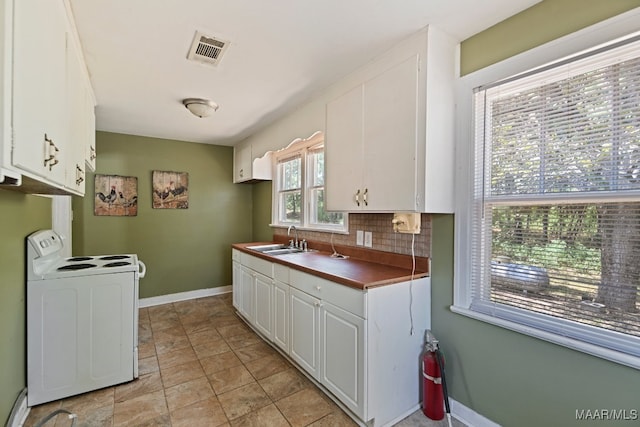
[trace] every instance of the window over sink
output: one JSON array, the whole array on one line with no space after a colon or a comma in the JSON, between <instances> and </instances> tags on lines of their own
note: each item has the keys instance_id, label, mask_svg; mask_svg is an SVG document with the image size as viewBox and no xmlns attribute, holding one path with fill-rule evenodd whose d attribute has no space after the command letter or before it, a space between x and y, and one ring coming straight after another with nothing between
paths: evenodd
<instances>
[{"instance_id":1,"label":"window over sink","mask_svg":"<svg viewBox=\"0 0 640 427\"><path fill-rule=\"evenodd\" d=\"M300 139L293 142L286 148L275 153L273 157L275 169L273 184L273 211L272 226L289 226L293 225L300 228L320 231L347 232L347 214L342 212L330 212L325 209L325 170L324 135L321 131L306 139Z\"/></svg>"}]
</instances>

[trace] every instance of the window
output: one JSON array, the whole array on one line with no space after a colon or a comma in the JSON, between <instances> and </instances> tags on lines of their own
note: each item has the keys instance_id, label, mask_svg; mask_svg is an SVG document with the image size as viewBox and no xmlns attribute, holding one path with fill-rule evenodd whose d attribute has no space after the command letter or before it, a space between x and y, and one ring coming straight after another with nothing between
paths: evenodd
<instances>
[{"instance_id":1,"label":"window","mask_svg":"<svg viewBox=\"0 0 640 427\"><path fill-rule=\"evenodd\" d=\"M553 341L601 354L611 351L622 355L617 360L640 367L640 133L640 42L636 37L474 89L474 151L468 224L470 269L467 274L468 286L457 289L456 304L483 319L517 330L525 331Z\"/></svg>"},{"instance_id":2,"label":"window","mask_svg":"<svg viewBox=\"0 0 640 427\"><path fill-rule=\"evenodd\" d=\"M325 181L324 150L322 134L317 134L309 139L296 142L286 149L276 153L276 179L274 183L274 219L273 224L285 226L294 225L298 227L318 230L339 231L347 231L346 215L341 212L329 212L325 210L324 185Z\"/></svg>"}]
</instances>

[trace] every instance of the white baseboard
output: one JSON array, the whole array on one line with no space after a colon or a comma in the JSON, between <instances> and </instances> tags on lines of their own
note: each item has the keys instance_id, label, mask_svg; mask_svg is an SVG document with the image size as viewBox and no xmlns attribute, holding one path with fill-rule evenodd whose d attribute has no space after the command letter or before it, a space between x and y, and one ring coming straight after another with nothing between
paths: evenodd
<instances>
[{"instance_id":1,"label":"white baseboard","mask_svg":"<svg viewBox=\"0 0 640 427\"><path fill-rule=\"evenodd\" d=\"M142 308L164 304L187 300L223 294L231 292L232 286L221 286L213 288L208 288L191 291L146 298L141 298L139 301L139 307Z\"/></svg>"},{"instance_id":2,"label":"white baseboard","mask_svg":"<svg viewBox=\"0 0 640 427\"><path fill-rule=\"evenodd\" d=\"M462 404L451 398L449 398L450 408L452 417L470 427L500 427L500 425L492 421Z\"/></svg>"},{"instance_id":3,"label":"white baseboard","mask_svg":"<svg viewBox=\"0 0 640 427\"><path fill-rule=\"evenodd\" d=\"M27 389L23 389L23 390L18 397L15 402L11 413L8 421L7 422L7 427L19 427L23 426L29 413L30 409L27 405Z\"/></svg>"}]
</instances>

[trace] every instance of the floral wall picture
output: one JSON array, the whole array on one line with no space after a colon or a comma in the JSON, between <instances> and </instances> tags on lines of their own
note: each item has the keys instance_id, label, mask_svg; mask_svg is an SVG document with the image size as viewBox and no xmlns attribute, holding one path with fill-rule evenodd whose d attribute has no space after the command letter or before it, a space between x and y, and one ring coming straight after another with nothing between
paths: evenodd
<instances>
[{"instance_id":1,"label":"floral wall picture","mask_svg":"<svg viewBox=\"0 0 640 427\"><path fill-rule=\"evenodd\" d=\"M113 175L105 175L95 174L95 183L94 215L99 216L137 216L138 202L137 177L132 177Z\"/></svg>"},{"instance_id":2,"label":"floral wall picture","mask_svg":"<svg viewBox=\"0 0 640 427\"><path fill-rule=\"evenodd\" d=\"M152 181L153 191L152 200L153 198L153 208L162 209L188 209L188 172L153 171Z\"/></svg>"}]
</instances>

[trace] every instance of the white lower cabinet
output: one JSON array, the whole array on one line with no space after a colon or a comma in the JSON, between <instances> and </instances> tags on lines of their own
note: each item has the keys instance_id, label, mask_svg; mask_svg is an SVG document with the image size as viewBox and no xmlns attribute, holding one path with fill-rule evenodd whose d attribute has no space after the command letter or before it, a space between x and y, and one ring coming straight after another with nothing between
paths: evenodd
<instances>
[{"instance_id":1,"label":"white lower cabinet","mask_svg":"<svg viewBox=\"0 0 640 427\"><path fill-rule=\"evenodd\" d=\"M255 319L254 300L254 272L242 264L240 274L241 278L240 283L240 304L239 311L249 322L253 324Z\"/></svg>"},{"instance_id":2,"label":"white lower cabinet","mask_svg":"<svg viewBox=\"0 0 640 427\"><path fill-rule=\"evenodd\" d=\"M320 307L320 336L322 337L320 345L321 375L320 382L345 404L352 411L360 417L364 416L364 394L366 363L364 343L366 335L366 322L363 318L356 316L329 303L322 303Z\"/></svg>"},{"instance_id":3,"label":"white lower cabinet","mask_svg":"<svg viewBox=\"0 0 640 427\"><path fill-rule=\"evenodd\" d=\"M261 333L270 340L273 340L273 325L274 321L273 316L273 296L274 284L273 279L265 276L259 273L255 273L254 276L255 302L255 320L254 325L258 330Z\"/></svg>"},{"instance_id":4,"label":"white lower cabinet","mask_svg":"<svg viewBox=\"0 0 640 427\"><path fill-rule=\"evenodd\" d=\"M273 315L274 319L273 338L273 342L286 353L289 354L290 350L289 327L289 319L290 311L289 307L290 293L290 288L288 284L280 281L276 277L273 290Z\"/></svg>"},{"instance_id":5,"label":"white lower cabinet","mask_svg":"<svg viewBox=\"0 0 640 427\"><path fill-rule=\"evenodd\" d=\"M424 278L363 290L352 288L288 267L239 252L239 258L234 254L234 305L249 324L267 340L289 357L297 367L316 380L333 399L342 404L360 424L374 427L392 425L420 408L420 358L425 330L430 328L430 279Z\"/></svg>"},{"instance_id":6,"label":"white lower cabinet","mask_svg":"<svg viewBox=\"0 0 640 427\"><path fill-rule=\"evenodd\" d=\"M290 289L290 309L291 323L290 321L291 338L290 357L301 367L315 379L320 380L319 372L320 342L320 326L319 322L320 300L296 289L292 287Z\"/></svg>"}]
</instances>

